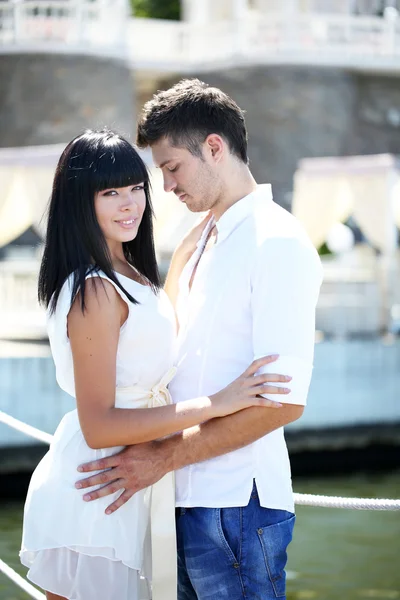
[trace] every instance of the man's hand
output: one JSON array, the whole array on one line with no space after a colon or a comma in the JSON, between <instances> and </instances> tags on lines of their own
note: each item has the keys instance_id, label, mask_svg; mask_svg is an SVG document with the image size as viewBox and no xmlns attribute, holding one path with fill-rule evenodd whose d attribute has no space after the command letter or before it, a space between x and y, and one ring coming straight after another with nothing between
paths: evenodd
<instances>
[{"instance_id":1,"label":"man's hand","mask_svg":"<svg viewBox=\"0 0 400 600\"><path fill-rule=\"evenodd\" d=\"M82 489L98 485L104 486L87 494L82 498L86 501L91 501L122 490L121 494L116 501L106 508L106 514L111 514L129 500L133 494L157 482L169 471L166 458L162 452L162 444L156 441L129 446L117 454L99 460L84 464L77 469L81 472L88 472L101 470L102 472L85 479L79 481L75 484L78 489Z\"/></svg>"}]
</instances>

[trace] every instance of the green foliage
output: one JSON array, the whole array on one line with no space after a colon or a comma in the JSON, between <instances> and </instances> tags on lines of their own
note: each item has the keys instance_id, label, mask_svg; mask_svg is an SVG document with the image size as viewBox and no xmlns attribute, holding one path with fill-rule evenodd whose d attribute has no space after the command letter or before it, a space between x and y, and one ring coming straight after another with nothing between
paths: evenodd
<instances>
[{"instance_id":1,"label":"green foliage","mask_svg":"<svg viewBox=\"0 0 400 600\"><path fill-rule=\"evenodd\" d=\"M163 19L180 20L180 0L131 0L131 3L134 14L138 17L155 18Z\"/></svg>"},{"instance_id":2,"label":"green foliage","mask_svg":"<svg viewBox=\"0 0 400 600\"><path fill-rule=\"evenodd\" d=\"M329 249L326 243L324 242L320 247L318 250L319 255L322 256L327 255L331 255L332 253Z\"/></svg>"}]
</instances>

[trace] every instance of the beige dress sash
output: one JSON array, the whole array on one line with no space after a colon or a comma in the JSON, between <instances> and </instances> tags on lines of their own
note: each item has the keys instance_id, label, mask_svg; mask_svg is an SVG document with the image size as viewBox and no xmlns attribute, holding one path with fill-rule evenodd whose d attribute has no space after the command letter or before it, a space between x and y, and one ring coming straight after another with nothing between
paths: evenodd
<instances>
[{"instance_id":1,"label":"beige dress sash","mask_svg":"<svg viewBox=\"0 0 400 600\"><path fill-rule=\"evenodd\" d=\"M151 532L152 595L152 600L177 600L177 557L175 519L175 489L174 472L166 474L163 478L151 486L150 522ZM158 384L149 390L137 386L117 388L115 406L122 408L129 404L129 407L140 408L151 408L172 404L172 399L167 387L176 373L176 368L172 367L163 377ZM143 555L143 562L147 558ZM144 514L144 518L149 516Z\"/></svg>"}]
</instances>

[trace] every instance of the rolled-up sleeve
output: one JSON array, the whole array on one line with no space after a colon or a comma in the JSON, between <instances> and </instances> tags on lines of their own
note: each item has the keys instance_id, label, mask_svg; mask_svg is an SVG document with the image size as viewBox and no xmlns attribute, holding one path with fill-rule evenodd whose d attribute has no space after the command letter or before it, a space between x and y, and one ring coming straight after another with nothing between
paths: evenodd
<instances>
[{"instance_id":1,"label":"rolled-up sleeve","mask_svg":"<svg viewBox=\"0 0 400 600\"><path fill-rule=\"evenodd\" d=\"M290 404L305 405L312 375L315 337L315 311L322 279L322 266L318 255L314 248L296 239L274 238L265 241L258 249L251 279L251 295L253 347L254 359L271 354L279 354L279 360L262 368L261 372L277 373L292 376L292 382L277 384L292 389L288 395L270 395L266 397L276 401Z\"/></svg>"}]
</instances>

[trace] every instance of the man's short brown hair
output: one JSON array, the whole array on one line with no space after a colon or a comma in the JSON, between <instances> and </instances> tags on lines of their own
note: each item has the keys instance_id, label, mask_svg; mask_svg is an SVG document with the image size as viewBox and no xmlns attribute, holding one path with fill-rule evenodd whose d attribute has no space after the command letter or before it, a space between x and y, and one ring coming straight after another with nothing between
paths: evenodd
<instances>
[{"instance_id":1,"label":"man's short brown hair","mask_svg":"<svg viewBox=\"0 0 400 600\"><path fill-rule=\"evenodd\" d=\"M165 137L169 139L172 145L176 147L185 147L194 155L202 157L201 146L209 134L217 134L224 138L230 149L231 153L247 164L247 133L244 116L244 111L226 94L217 88L209 86L198 79L184 79L166 91L160 91L150 100L145 104L138 124L137 137L137 145L142 148L150 146Z\"/></svg>"}]
</instances>

